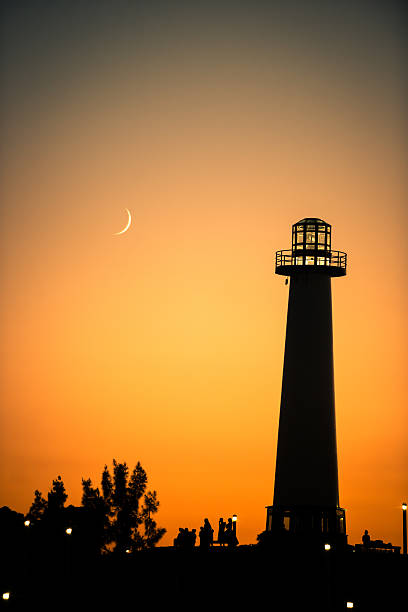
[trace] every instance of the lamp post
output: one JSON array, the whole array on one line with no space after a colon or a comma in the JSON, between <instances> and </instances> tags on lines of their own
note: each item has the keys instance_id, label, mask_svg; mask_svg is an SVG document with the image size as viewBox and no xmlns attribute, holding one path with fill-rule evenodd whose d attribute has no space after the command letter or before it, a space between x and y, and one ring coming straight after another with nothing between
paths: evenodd
<instances>
[{"instance_id":1,"label":"lamp post","mask_svg":"<svg viewBox=\"0 0 408 612\"><path fill-rule=\"evenodd\" d=\"M65 548L65 558L66 574L70 580L72 573L72 544L71 537L67 537L66 540L64 548ZM73 532L72 526L65 529L65 533L67 536L71 536Z\"/></svg>"},{"instance_id":2,"label":"lamp post","mask_svg":"<svg viewBox=\"0 0 408 612\"><path fill-rule=\"evenodd\" d=\"M235 513L232 517L233 533L235 543L236 541L237 543L236 532L237 520L237 516Z\"/></svg>"},{"instance_id":3,"label":"lamp post","mask_svg":"<svg viewBox=\"0 0 408 612\"><path fill-rule=\"evenodd\" d=\"M237 533L237 522L238 518L236 514L233 514L232 517L232 537L233 545L236 546L237 546L238 542Z\"/></svg>"},{"instance_id":4,"label":"lamp post","mask_svg":"<svg viewBox=\"0 0 408 612\"><path fill-rule=\"evenodd\" d=\"M31 564L30 562L32 551L32 541L31 543L32 535L31 530L32 530L31 526L31 522L28 518L24 521L25 533L26 535L24 539L23 556L23 570L26 578L28 577L30 569L29 569Z\"/></svg>"},{"instance_id":5,"label":"lamp post","mask_svg":"<svg viewBox=\"0 0 408 612\"><path fill-rule=\"evenodd\" d=\"M403 554L407 556L407 503L403 501L402 505L403 517Z\"/></svg>"}]
</instances>

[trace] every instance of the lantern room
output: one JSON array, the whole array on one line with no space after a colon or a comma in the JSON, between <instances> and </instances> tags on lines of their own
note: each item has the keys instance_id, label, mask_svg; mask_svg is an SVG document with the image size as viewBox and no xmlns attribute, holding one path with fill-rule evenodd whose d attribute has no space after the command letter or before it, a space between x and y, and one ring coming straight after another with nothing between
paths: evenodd
<instances>
[{"instance_id":1,"label":"lantern room","mask_svg":"<svg viewBox=\"0 0 408 612\"><path fill-rule=\"evenodd\" d=\"M303 270L311 272L312 271L323 272L332 276L342 276L346 274L346 267L347 257L345 253L331 250L332 238L332 230L331 225L319 218L304 218L292 226L292 249L279 251L276 254L276 273L288 276Z\"/></svg>"},{"instance_id":2,"label":"lantern room","mask_svg":"<svg viewBox=\"0 0 408 612\"><path fill-rule=\"evenodd\" d=\"M310 218L305 218L292 226L292 251L296 254L303 254L304 251L319 251L318 254L322 256L327 255L331 248L331 226L327 223L320 219Z\"/></svg>"}]
</instances>

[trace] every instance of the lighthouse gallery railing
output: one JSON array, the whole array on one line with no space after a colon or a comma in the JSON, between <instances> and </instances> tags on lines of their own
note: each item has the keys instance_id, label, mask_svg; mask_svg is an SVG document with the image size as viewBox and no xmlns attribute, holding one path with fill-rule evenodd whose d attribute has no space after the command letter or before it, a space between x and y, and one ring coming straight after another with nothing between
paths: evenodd
<instances>
[{"instance_id":1,"label":"lighthouse gallery railing","mask_svg":"<svg viewBox=\"0 0 408 612\"><path fill-rule=\"evenodd\" d=\"M276 268L287 266L327 266L333 268L339 268L345 271L347 264L347 254L339 251L328 251L320 252L313 249L313 252L305 250L281 250L276 252Z\"/></svg>"}]
</instances>

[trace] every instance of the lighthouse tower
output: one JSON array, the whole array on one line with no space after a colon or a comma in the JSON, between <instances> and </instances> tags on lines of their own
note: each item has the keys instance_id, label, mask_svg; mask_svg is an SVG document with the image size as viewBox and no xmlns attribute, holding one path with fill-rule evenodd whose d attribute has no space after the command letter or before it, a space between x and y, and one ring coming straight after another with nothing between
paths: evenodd
<instances>
[{"instance_id":1,"label":"lighthouse tower","mask_svg":"<svg viewBox=\"0 0 408 612\"><path fill-rule=\"evenodd\" d=\"M331 278L346 275L347 257L345 253L331 250L332 227L319 218L305 218L292 226L292 250L276 252L276 273L290 278L289 296L275 479L273 506L267 507L267 519L266 530L279 537L292 537L304 540L337 544L346 543L345 511L339 505L334 389Z\"/></svg>"}]
</instances>

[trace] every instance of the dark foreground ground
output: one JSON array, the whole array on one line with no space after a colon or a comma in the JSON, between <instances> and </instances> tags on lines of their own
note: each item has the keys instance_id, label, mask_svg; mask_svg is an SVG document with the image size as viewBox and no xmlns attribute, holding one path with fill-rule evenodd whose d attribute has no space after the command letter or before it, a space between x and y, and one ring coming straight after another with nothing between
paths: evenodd
<instances>
[{"instance_id":1,"label":"dark foreground ground","mask_svg":"<svg viewBox=\"0 0 408 612\"><path fill-rule=\"evenodd\" d=\"M0 580L2 591L10 590L9 601L0 600L0 608L12 610L62 610L142 610L146 612L162 609L194 610L203 608L228 611L238 609L257 610L296 611L311 610L329 612L347 609L346 601L353 602L355 610L371 612L378 610L392 612L406 609L406 593L408 586L408 558L401 555L326 551L315 552L280 550L261 550L254 546L242 546L235 549L214 548L206 552L198 548L188 551L163 548L120 556L107 556L91 561L73 555L69 549L53 558L47 557L36 561L22 556L17 568L14 564L3 567Z\"/></svg>"}]
</instances>

